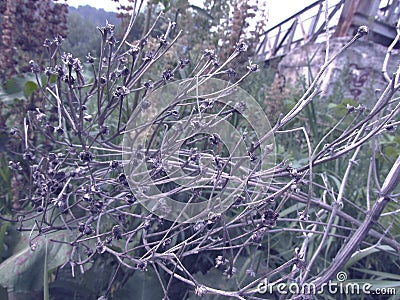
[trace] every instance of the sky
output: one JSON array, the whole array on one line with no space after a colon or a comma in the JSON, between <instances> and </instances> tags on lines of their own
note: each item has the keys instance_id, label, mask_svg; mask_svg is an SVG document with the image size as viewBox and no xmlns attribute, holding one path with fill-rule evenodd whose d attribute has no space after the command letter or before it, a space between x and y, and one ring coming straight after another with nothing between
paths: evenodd
<instances>
[{"instance_id":1,"label":"sky","mask_svg":"<svg viewBox=\"0 0 400 300\"><path fill-rule=\"evenodd\" d=\"M268 25L271 25L271 27L276 24L299 11L311 3L315 2L315 0L266 0L267 5L269 14L268 21ZM98 8L102 8L107 11L116 11L117 4L110 0L68 0L68 4L72 6L76 7L80 5L89 5ZM188 2L190 2L196 5L201 6L202 0L193 0ZM338 2L336 1L330 0L329 2ZM120 1L123 3L123 0Z\"/></svg>"}]
</instances>

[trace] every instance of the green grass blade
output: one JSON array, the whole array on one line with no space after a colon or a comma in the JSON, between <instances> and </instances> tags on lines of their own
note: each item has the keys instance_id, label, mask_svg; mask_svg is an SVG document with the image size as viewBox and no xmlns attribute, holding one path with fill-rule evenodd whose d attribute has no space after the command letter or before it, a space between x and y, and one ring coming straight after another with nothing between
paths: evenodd
<instances>
[{"instance_id":1,"label":"green grass blade","mask_svg":"<svg viewBox=\"0 0 400 300\"><path fill-rule=\"evenodd\" d=\"M45 245L45 249L44 266L44 271L43 275L44 284L43 289L44 287L44 300L49 300L49 291L48 274L48 266L47 262L48 254L48 241L46 238Z\"/></svg>"}]
</instances>

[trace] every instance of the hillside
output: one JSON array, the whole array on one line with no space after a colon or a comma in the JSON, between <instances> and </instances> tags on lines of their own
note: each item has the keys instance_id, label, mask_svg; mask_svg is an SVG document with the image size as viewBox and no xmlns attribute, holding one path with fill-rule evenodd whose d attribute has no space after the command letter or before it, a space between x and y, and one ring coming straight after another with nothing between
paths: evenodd
<instances>
[{"instance_id":1,"label":"hillside","mask_svg":"<svg viewBox=\"0 0 400 300\"><path fill-rule=\"evenodd\" d=\"M88 5L84 5L86 6L80 6L77 8L70 6L69 7L69 14L72 15L78 14L80 16L90 22L96 26L100 26L104 25L104 20L108 20L109 22L110 23L116 25L120 23L120 19L116 18L116 13L112 12L108 12L103 9L97 9Z\"/></svg>"},{"instance_id":2,"label":"hillside","mask_svg":"<svg viewBox=\"0 0 400 300\"><path fill-rule=\"evenodd\" d=\"M98 56L100 44L99 43L99 32L97 28L105 25L106 19L110 23L118 26L121 20L117 18L115 12L107 12L103 9L97 9L87 5L85 6L80 6L77 8L73 7L69 7L68 24L68 31L67 36L63 44L63 51L72 53L76 57L83 59L89 52L93 55Z\"/></svg>"}]
</instances>

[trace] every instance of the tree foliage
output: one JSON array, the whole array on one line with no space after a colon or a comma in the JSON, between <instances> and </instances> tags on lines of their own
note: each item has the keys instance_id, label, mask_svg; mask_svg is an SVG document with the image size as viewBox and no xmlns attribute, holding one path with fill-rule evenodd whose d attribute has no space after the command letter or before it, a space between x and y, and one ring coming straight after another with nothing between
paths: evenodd
<instances>
[{"instance_id":1,"label":"tree foliage","mask_svg":"<svg viewBox=\"0 0 400 300\"><path fill-rule=\"evenodd\" d=\"M2 79L14 75L19 71L23 73L30 70L27 62L32 59L39 61L43 61L43 53L42 48L45 38L53 39L59 35L65 38L67 26L67 5L62 3L55 3L50 0L37 1L23 0L7 0L2 2L1 10L2 18L1 28L0 61L2 68L0 75Z\"/></svg>"}]
</instances>

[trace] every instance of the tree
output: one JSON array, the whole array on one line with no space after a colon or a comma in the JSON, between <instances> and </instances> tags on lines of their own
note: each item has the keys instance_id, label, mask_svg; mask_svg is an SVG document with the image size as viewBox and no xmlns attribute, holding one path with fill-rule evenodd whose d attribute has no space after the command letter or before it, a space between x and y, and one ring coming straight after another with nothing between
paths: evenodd
<instances>
[{"instance_id":1,"label":"tree","mask_svg":"<svg viewBox=\"0 0 400 300\"><path fill-rule=\"evenodd\" d=\"M100 45L98 40L99 32L94 24L88 19L81 16L78 12L68 14L68 30L66 38L63 44L63 51L73 53L78 57L83 59L89 52L94 56L98 57L100 53Z\"/></svg>"},{"instance_id":2,"label":"tree","mask_svg":"<svg viewBox=\"0 0 400 300\"><path fill-rule=\"evenodd\" d=\"M187 54L195 60L202 55L204 49L211 49L215 50L216 58L224 61L234 50L237 45L242 41L246 43L247 51L240 58L235 65L239 72L244 73L248 60L253 58L257 46L260 40L260 35L265 26L267 20L265 14L266 4L262 1L257 1L253 3L248 0L231 0L227 1L221 0L204 0L202 7L190 4L188 0L175 0L169 1L151 0L147 2L146 11L148 21L154 20L156 15L161 11L165 13L167 18L169 18L177 24L176 30L182 30L183 34L179 42L181 54ZM133 8L133 4L129 5L120 5L120 16L126 16ZM136 1L128 1L133 3Z\"/></svg>"},{"instance_id":3,"label":"tree","mask_svg":"<svg viewBox=\"0 0 400 300\"><path fill-rule=\"evenodd\" d=\"M2 68L0 76L3 79L16 74L19 71L26 72L30 70L28 63L31 59L41 62L43 58L42 46L46 38L53 39L59 35L65 38L67 26L67 21L66 17L68 12L66 3L55 3L50 0L37 1L23 0L5 0L2 5L0 13L4 14L3 15L0 51L0 61Z\"/></svg>"}]
</instances>

